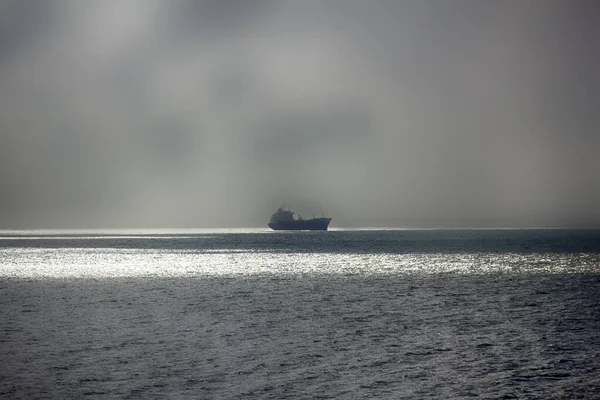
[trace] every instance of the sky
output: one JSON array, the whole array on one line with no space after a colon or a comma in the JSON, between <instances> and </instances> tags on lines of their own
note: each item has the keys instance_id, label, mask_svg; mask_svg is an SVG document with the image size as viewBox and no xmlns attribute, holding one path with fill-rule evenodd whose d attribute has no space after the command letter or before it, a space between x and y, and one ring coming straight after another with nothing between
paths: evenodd
<instances>
[{"instance_id":1,"label":"sky","mask_svg":"<svg viewBox=\"0 0 600 400\"><path fill-rule=\"evenodd\" d=\"M600 227L600 7L596 1L360 0L216 0L200 1L168 0L0 0L0 228L145 228L262 227L281 203L305 217L323 213L338 227Z\"/></svg>"}]
</instances>

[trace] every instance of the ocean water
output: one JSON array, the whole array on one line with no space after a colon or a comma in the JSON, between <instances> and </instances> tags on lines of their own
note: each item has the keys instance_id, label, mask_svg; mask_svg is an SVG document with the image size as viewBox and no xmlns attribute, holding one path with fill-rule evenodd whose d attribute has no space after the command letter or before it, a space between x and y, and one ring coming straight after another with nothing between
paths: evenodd
<instances>
[{"instance_id":1,"label":"ocean water","mask_svg":"<svg viewBox=\"0 0 600 400\"><path fill-rule=\"evenodd\" d=\"M200 231L0 231L0 398L51 398L338 399L465 399L600 399L600 230L341 230L325 232L275 232L253 229Z\"/></svg>"}]
</instances>

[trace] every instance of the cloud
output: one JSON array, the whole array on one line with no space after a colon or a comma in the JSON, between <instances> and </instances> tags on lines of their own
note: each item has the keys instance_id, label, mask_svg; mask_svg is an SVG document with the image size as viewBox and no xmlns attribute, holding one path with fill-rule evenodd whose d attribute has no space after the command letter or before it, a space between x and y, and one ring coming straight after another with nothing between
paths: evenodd
<instances>
[{"instance_id":1,"label":"cloud","mask_svg":"<svg viewBox=\"0 0 600 400\"><path fill-rule=\"evenodd\" d=\"M263 226L272 209L284 201L304 215L325 211L338 226L390 225L399 226L464 226L597 225L600 221L600 169L594 153L600 143L595 105L599 99L596 29L592 22L597 7L587 2L453 2L452 6L435 2L377 2L375 6L359 1L303 2L245 1L58 1L41 4L27 1L5 1L0 9L0 183L4 194L0 202L0 226L148 226Z\"/></svg>"}]
</instances>

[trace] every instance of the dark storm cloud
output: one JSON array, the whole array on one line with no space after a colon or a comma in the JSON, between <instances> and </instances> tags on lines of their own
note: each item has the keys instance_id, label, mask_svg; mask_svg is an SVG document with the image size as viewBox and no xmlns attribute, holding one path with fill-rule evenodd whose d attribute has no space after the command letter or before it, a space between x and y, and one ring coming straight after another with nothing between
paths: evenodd
<instances>
[{"instance_id":1,"label":"dark storm cloud","mask_svg":"<svg viewBox=\"0 0 600 400\"><path fill-rule=\"evenodd\" d=\"M2 226L260 226L283 200L303 214L327 212L338 226L390 225L397 226L599 225L600 188L598 118L600 35L597 28L598 10L594 2L364 1L94 1L59 0L47 2L5 1L0 6L0 183L0 222Z\"/></svg>"}]
</instances>

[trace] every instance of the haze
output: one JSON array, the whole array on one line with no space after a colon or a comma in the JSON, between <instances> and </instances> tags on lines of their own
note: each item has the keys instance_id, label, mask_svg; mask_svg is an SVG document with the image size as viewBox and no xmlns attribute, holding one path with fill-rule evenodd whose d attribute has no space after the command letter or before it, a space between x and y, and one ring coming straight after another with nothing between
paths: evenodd
<instances>
[{"instance_id":1,"label":"haze","mask_svg":"<svg viewBox=\"0 0 600 400\"><path fill-rule=\"evenodd\" d=\"M600 226L600 110L600 27L597 1L351 1L291 1L63 0L48 1L8 0L0 2L0 228L136 227L263 227L274 209L283 202L306 217L323 212L333 218L332 226L459 227Z\"/></svg>"}]
</instances>

